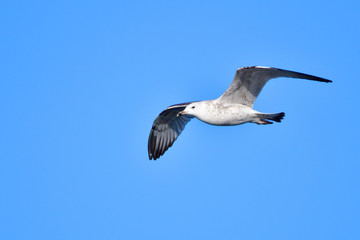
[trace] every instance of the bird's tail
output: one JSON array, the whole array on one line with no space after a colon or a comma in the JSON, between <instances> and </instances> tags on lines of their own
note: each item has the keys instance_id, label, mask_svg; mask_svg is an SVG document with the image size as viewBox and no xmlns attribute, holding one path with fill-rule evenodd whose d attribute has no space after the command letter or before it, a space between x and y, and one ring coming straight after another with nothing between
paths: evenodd
<instances>
[{"instance_id":1,"label":"bird's tail","mask_svg":"<svg viewBox=\"0 0 360 240\"><path fill-rule=\"evenodd\" d=\"M284 118L285 114L284 112L280 112L282 113L268 114L258 114L259 119L260 117L260 122L259 120L258 124L271 124L273 123L265 120L269 120L277 122L282 122L280 121Z\"/></svg>"}]
</instances>

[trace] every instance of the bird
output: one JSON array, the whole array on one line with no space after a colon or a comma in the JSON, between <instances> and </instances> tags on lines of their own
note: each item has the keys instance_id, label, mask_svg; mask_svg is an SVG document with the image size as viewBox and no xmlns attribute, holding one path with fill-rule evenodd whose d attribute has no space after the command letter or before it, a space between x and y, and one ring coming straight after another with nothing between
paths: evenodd
<instances>
[{"instance_id":1,"label":"bird","mask_svg":"<svg viewBox=\"0 0 360 240\"><path fill-rule=\"evenodd\" d=\"M150 133L148 143L148 155L150 160L156 160L168 150L184 129L186 124L194 117L208 124L219 126L232 126L247 123L255 123L261 125L266 125L281 121L285 117L285 112L275 113L263 113L253 109L253 104L266 83L271 79L282 77L304 79L328 83L332 82L331 80L302 73L277 68L260 66L238 67L232 82L226 91L218 98L213 100L209 100L188 102L172 105L163 110L154 121Z\"/></svg>"}]
</instances>

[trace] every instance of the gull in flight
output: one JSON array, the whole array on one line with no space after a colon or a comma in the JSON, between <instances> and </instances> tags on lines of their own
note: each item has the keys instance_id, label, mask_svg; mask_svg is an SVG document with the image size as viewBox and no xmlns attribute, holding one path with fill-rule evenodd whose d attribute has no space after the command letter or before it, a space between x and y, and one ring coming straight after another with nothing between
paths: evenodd
<instances>
[{"instance_id":1,"label":"gull in flight","mask_svg":"<svg viewBox=\"0 0 360 240\"><path fill-rule=\"evenodd\" d=\"M222 126L227 126L238 125L249 122L264 125L274 123L270 121L280 122L283 118L285 114L284 112L278 113L262 113L253 109L253 105L257 97L268 80L279 77L298 78L323 82L333 82L326 79L302 73L275 68L258 66L238 68L230 86L219 98L212 100L189 102L170 106L160 113L153 123L148 142L148 149L149 159L156 159L163 155L166 150L171 146L183 130L186 124L194 117L208 124Z\"/></svg>"}]
</instances>

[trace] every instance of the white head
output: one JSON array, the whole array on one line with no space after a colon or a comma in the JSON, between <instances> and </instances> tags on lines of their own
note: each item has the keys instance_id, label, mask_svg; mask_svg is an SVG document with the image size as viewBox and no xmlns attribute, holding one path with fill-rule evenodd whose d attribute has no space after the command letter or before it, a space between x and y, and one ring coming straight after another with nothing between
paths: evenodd
<instances>
[{"instance_id":1,"label":"white head","mask_svg":"<svg viewBox=\"0 0 360 240\"><path fill-rule=\"evenodd\" d=\"M202 114L204 114L207 109L205 105L205 101L201 101L199 102L193 102L186 106L186 108L182 111L178 113L179 116L184 115L188 115L199 118Z\"/></svg>"}]
</instances>

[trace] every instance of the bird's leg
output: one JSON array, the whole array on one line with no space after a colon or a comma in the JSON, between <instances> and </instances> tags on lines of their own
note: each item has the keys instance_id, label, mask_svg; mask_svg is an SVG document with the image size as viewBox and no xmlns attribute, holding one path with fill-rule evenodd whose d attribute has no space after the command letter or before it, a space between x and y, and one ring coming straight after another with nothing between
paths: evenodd
<instances>
[{"instance_id":1,"label":"bird's leg","mask_svg":"<svg viewBox=\"0 0 360 240\"><path fill-rule=\"evenodd\" d=\"M267 121L263 119L259 119L259 121L255 122L259 125L262 125L273 124L273 122Z\"/></svg>"}]
</instances>

